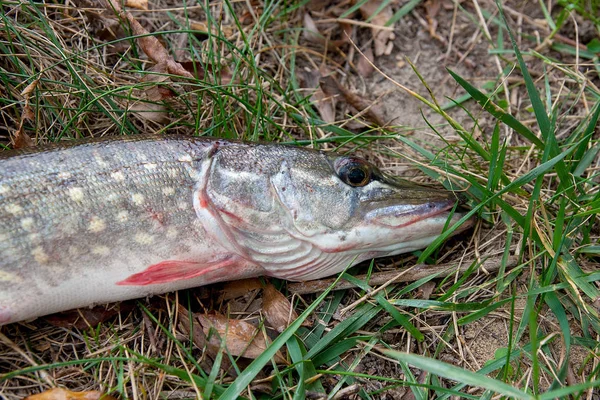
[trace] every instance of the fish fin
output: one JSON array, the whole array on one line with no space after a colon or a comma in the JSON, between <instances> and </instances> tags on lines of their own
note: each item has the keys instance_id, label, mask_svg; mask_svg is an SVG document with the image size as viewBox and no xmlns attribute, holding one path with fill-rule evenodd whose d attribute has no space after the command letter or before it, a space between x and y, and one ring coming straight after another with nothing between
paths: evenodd
<instances>
[{"instance_id":1,"label":"fish fin","mask_svg":"<svg viewBox=\"0 0 600 400\"><path fill-rule=\"evenodd\" d=\"M206 262L190 261L168 260L152 265L140 272L132 275L121 281L117 282L117 285L126 286L141 286L170 283L175 281L191 279L206 275L207 279L206 284L225 280L236 279L236 274L232 274L232 267L236 267L240 265L240 258L233 256L228 256L218 260Z\"/></svg>"}]
</instances>

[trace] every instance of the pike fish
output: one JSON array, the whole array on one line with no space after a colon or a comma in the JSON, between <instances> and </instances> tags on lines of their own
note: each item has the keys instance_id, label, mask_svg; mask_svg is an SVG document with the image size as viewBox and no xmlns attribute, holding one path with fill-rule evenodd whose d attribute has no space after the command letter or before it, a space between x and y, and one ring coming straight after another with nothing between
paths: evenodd
<instances>
[{"instance_id":1,"label":"pike fish","mask_svg":"<svg viewBox=\"0 0 600 400\"><path fill-rule=\"evenodd\" d=\"M438 236L446 225L458 221L461 213L449 218L449 212L458 201L452 192L417 186L382 173L377 167L359 158L283 145L249 143L186 136L136 136L132 137L61 144L29 150L0 152L0 325L75 308L147 296L217 282L260 276L267 276L297 281L314 279L338 273L349 266L371 258L398 254L425 247Z\"/></svg>"}]
</instances>

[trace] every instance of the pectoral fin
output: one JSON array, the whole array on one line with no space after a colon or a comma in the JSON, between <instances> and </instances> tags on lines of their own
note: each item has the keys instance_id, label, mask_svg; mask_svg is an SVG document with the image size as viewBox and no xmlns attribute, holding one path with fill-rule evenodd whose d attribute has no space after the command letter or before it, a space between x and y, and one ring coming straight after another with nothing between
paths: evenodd
<instances>
[{"instance_id":1,"label":"pectoral fin","mask_svg":"<svg viewBox=\"0 0 600 400\"><path fill-rule=\"evenodd\" d=\"M117 283L117 285L128 286L141 286L170 283L172 282L206 276L207 280L205 284L221 281L237 279L244 277L249 274L256 274L254 266L248 265L248 262L234 255L229 255L219 259L205 262L191 261L169 260L158 263L150 266L142 272L136 273Z\"/></svg>"}]
</instances>

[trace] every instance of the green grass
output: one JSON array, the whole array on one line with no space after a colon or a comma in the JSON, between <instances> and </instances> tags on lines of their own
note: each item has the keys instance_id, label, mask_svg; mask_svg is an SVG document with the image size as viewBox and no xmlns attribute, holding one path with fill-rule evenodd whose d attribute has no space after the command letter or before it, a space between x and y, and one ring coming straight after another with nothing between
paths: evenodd
<instances>
[{"instance_id":1,"label":"green grass","mask_svg":"<svg viewBox=\"0 0 600 400\"><path fill-rule=\"evenodd\" d=\"M598 6L593 1L560 1L548 10L546 1L532 2L530 11L545 20L545 29L527 23L518 31L513 10L490 7L481 10L491 36L484 32L482 21L472 7L462 2L459 12L489 47L487 56L498 61L501 70L487 73L484 81L469 76L459 65L449 64L446 85L453 81L459 89L452 98L437 98L439 81L431 82L423 61L406 61L414 76L403 95L421 103L424 121L417 126L372 127L361 132L324 123L306 93L300 90L296 72L320 63L339 64L339 53L320 57L302 39L303 2L264 2L255 20L242 3L221 2L221 8L201 2L183 2L179 8L152 14L139 13L152 35L159 31L172 55L181 36L187 57L206 73L203 81L172 76L158 85L174 93L164 101L148 101L143 95L149 84L139 79L154 74L125 21L118 22L123 34L103 41L86 15L53 3L25 2L16 14L17 2L0 1L0 114L7 129L0 131L3 146L9 147L7 133L18 128L25 101L21 91L32 82L40 80L28 101L37 118L25 122L25 132L40 143L94 136L169 132L288 143L340 151L355 151L380 157L391 170L396 165L417 165L421 174L465 195L472 210L466 215L480 218L473 240L441 247L457 226L451 227L428 248L398 259L405 265L463 259L472 265L462 276L433 276L408 284L393 284L340 316L340 311L375 288L354 278L357 289L292 298L300 315L258 359L248 362L221 351L208 370L202 368L205 355L182 332L174 317L177 303L199 309L194 292L165 296L158 307L145 307L142 301L136 311L87 330L52 328L41 321L0 328L0 394L11 400L58 385L73 390L99 390L124 398L164 397L171 392L207 398L267 398L300 399L308 392L328 398L354 384L363 400L398 395L397 389L411 391L415 398L520 398L527 399L584 398L600 386L597 333L600 329L597 261L600 200L598 172L600 97L600 61L594 40L577 49L569 38L573 16L599 32ZM479 342L470 335L484 335L488 326L503 326L492 356L475 355ZM129 109L131 102L154 103L169 112L167 123L156 123ZM483 275L478 268L482 260L499 254L505 261L496 275ZM412 1L396 10L392 22L414 17L410 11L423 12L421 1ZM271 358L280 349L286 349L290 365L274 366ZM192 23L204 16L210 33L192 29ZM510 270L503 268L510 255L518 257L518 266ZM204 306L227 312L227 306L204 301ZM227 374L220 367L230 361L238 373ZM418 292L432 283L435 287L427 299ZM233 27L239 34L228 37L223 26ZM431 142L412 131L435 135ZM370 274L382 264L371 263L367 268ZM308 318L313 327L300 326ZM508 102L516 92L517 104ZM352 17L350 7L342 17ZM152 350L154 340L160 351Z\"/></svg>"}]
</instances>

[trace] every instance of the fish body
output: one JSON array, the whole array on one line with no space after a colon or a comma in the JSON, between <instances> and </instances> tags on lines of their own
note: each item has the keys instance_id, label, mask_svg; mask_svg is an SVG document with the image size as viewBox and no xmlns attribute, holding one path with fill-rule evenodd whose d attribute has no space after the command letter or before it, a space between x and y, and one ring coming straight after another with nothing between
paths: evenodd
<instances>
[{"instance_id":1,"label":"fish body","mask_svg":"<svg viewBox=\"0 0 600 400\"><path fill-rule=\"evenodd\" d=\"M425 247L439 235L448 221L448 212L457 201L453 193L422 188L382 174L377 168L360 159L296 147L181 136L139 136L52 146L33 150L0 153L0 325L79 307L140 297L217 282L264 275L291 280L307 280L335 274L348 266L373 257L392 255Z\"/></svg>"}]
</instances>

